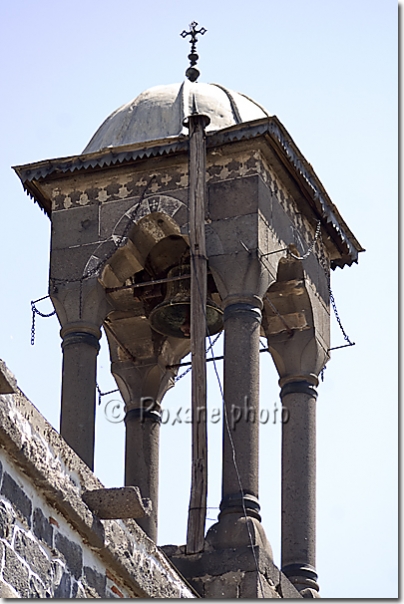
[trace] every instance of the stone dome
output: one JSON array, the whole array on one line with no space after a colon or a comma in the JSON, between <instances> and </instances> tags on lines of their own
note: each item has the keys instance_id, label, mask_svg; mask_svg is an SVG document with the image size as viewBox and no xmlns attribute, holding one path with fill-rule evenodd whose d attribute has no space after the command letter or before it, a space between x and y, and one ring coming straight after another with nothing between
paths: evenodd
<instances>
[{"instance_id":1,"label":"stone dome","mask_svg":"<svg viewBox=\"0 0 404 604\"><path fill-rule=\"evenodd\" d=\"M230 90L217 84L192 83L187 80L180 84L165 85L153 87L143 92L132 101L124 105L112 113L103 123L93 136L83 153L93 153L102 149L169 138L187 134L188 130L183 124L184 119L195 112L209 116L211 120L205 131L212 132L241 123L264 118L269 116L265 109L245 95Z\"/></svg>"}]
</instances>

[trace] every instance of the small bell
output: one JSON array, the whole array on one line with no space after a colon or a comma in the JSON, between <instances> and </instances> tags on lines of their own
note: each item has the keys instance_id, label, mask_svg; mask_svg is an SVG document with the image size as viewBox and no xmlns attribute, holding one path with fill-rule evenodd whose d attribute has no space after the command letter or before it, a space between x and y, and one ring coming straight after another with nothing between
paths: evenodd
<instances>
[{"instance_id":1,"label":"small bell","mask_svg":"<svg viewBox=\"0 0 404 604\"><path fill-rule=\"evenodd\" d=\"M171 281L167 282L167 292L164 301L155 307L150 314L149 318L152 328L156 331L164 335L180 338L190 338L190 277L179 280ZM206 313L207 331L209 335L214 335L223 329L223 310L208 296L206 306ZM168 279L179 277L183 275L190 275L190 265L180 265L169 270L167 275Z\"/></svg>"}]
</instances>

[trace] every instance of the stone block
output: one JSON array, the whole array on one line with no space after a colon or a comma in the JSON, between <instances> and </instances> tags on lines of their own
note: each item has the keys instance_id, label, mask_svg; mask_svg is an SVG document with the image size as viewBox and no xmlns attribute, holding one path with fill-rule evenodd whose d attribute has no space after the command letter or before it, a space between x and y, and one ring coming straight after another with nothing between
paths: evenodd
<instances>
[{"instance_id":1,"label":"stone block","mask_svg":"<svg viewBox=\"0 0 404 604\"><path fill-rule=\"evenodd\" d=\"M31 575L30 582L30 593L29 598L38 598L42 599L51 597L52 592L51 588L46 590L42 582L35 575Z\"/></svg>"},{"instance_id":2,"label":"stone block","mask_svg":"<svg viewBox=\"0 0 404 604\"><path fill-rule=\"evenodd\" d=\"M147 499L142 499L139 488L134 486L128 486L117 488L106 488L89 491L85 491L82 496L83 500L97 517L104 519L142 518L149 514L151 510L151 502Z\"/></svg>"},{"instance_id":3,"label":"stone block","mask_svg":"<svg viewBox=\"0 0 404 604\"><path fill-rule=\"evenodd\" d=\"M258 244L258 214L250 213L242 216L212 221L206 230L206 245L208 257L225 254L232 254L246 252L243 244L250 250L256 251Z\"/></svg>"},{"instance_id":4,"label":"stone block","mask_svg":"<svg viewBox=\"0 0 404 604\"><path fill-rule=\"evenodd\" d=\"M67 210L61 210L52 212L52 235L51 250L55 249L66 248L70 246L100 241L99 230L99 205L89 205L84 207L71 208Z\"/></svg>"},{"instance_id":5,"label":"stone block","mask_svg":"<svg viewBox=\"0 0 404 604\"><path fill-rule=\"evenodd\" d=\"M15 520L15 516L12 510L3 503L5 502L0 502L0 538L7 539L10 543L12 539Z\"/></svg>"},{"instance_id":6,"label":"stone block","mask_svg":"<svg viewBox=\"0 0 404 604\"><path fill-rule=\"evenodd\" d=\"M205 581L205 598L214 599L227 599L231 598L234 599L240 597L240 585L242 576L242 572L229 572Z\"/></svg>"},{"instance_id":7,"label":"stone block","mask_svg":"<svg viewBox=\"0 0 404 604\"><path fill-rule=\"evenodd\" d=\"M240 589L240 598L266 598L280 598L271 579L267 579L262 573L258 573L255 571L250 572L246 572L241 580Z\"/></svg>"},{"instance_id":8,"label":"stone block","mask_svg":"<svg viewBox=\"0 0 404 604\"><path fill-rule=\"evenodd\" d=\"M63 556L66 562L67 567L76 580L82 576L83 557L82 548L77 544L58 532L55 536L55 547Z\"/></svg>"},{"instance_id":9,"label":"stone block","mask_svg":"<svg viewBox=\"0 0 404 604\"><path fill-rule=\"evenodd\" d=\"M79 599L80 598L85 598L87 597L85 591L83 587L80 583L74 581L71 588L71 598Z\"/></svg>"},{"instance_id":10,"label":"stone block","mask_svg":"<svg viewBox=\"0 0 404 604\"><path fill-rule=\"evenodd\" d=\"M106 581L106 575L100 573L94 569L90 567L84 566L84 576L86 581L88 585L94 589L101 598L105 597Z\"/></svg>"},{"instance_id":11,"label":"stone block","mask_svg":"<svg viewBox=\"0 0 404 604\"><path fill-rule=\"evenodd\" d=\"M61 577L57 585L55 585L53 597L55 599L65 599L70 598L71 586L71 577L69 573L65 572L61 576Z\"/></svg>"},{"instance_id":12,"label":"stone block","mask_svg":"<svg viewBox=\"0 0 404 604\"><path fill-rule=\"evenodd\" d=\"M57 280L77 281L82 277L86 266L91 257L100 244L85 244L76 248L68 249L70 248L56 249L52 250L51 256L50 277L56 280L55 285L58 285Z\"/></svg>"},{"instance_id":13,"label":"stone block","mask_svg":"<svg viewBox=\"0 0 404 604\"><path fill-rule=\"evenodd\" d=\"M3 574L4 581L12 586L17 592L21 598L28 598L30 593L29 576L29 570L27 565L20 560L11 548L7 545L5 545L5 552Z\"/></svg>"},{"instance_id":14,"label":"stone block","mask_svg":"<svg viewBox=\"0 0 404 604\"><path fill-rule=\"evenodd\" d=\"M5 599L14 599L19 598L19 594L9 585L0 579L0 598Z\"/></svg>"},{"instance_id":15,"label":"stone block","mask_svg":"<svg viewBox=\"0 0 404 604\"><path fill-rule=\"evenodd\" d=\"M208 189L208 215L213 221L238 216L255 213L258 209L258 190L260 178L257 174L249 177L239 178L209 184Z\"/></svg>"},{"instance_id":16,"label":"stone block","mask_svg":"<svg viewBox=\"0 0 404 604\"><path fill-rule=\"evenodd\" d=\"M0 360L0 394L9 394L13 393L17 391L17 383L15 378L13 374L9 370L4 362L5 361Z\"/></svg>"},{"instance_id":17,"label":"stone block","mask_svg":"<svg viewBox=\"0 0 404 604\"><path fill-rule=\"evenodd\" d=\"M26 533L18 529L17 528L14 541L14 550L30 567L32 571L36 573L46 587L50 587L52 580L52 569L50 560L35 540L31 539Z\"/></svg>"},{"instance_id":18,"label":"stone block","mask_svg":"<svg viewBox=\"0 0 404 604\"><path fill-rule=\"evenodd\" d=\"M208 551L193 555L177 554L169 557L172 562L185 577L201 577L205 575L216 576L230 572L242 570L243 572L256 571L256 562L261 572L265 574L276 584L279 571L270 558L266 551L258 546L254 546L255 559L250 546L244 546L242 547Z\"/></svg>"},{"instance_id":19,"label":"stone block","mask_svg":"<svg viewBox=\"0 0 404 604\"><path fill-rule=\"evenodd\" d=\"M280 584L278 590L282 598L293 599L302 598L302 596L299 591L298 591L284 574L280 571Z\"/></svg>"},{"instance_id":20,"label":"stone block","mask_svg":"<svg viewBox=\"0 0 404 604\"><path fill-rule=\"evenodd\" d=\"M128 199L103 203L100 208L100 234L101 238L106 239L112 235L119 224L121 228L117 230L115 234L122 235L122 229L125 229L127 222L126 220L122 218L126 212L132 208L138 199L132 197Z\"/></svg>"},{"instance_id":21,"label":"stone block","mask_svg":"<svg viewBox=\"0 0 404 604\"><path fill-rule=\"evenodd\" d=\"M35 508L33 515L33 531L36 537L46 543L51 548L53 544L53 527L45 516L40 508Z\"/></svg>"},{"instance_id":22,"label":"stone block","mask_svg":"<svg viewBox=\"0 0 404 604\"><path fill-rule=\"evenodd\" d=\"M29 527L31 527L31 522L32 504L30 499L7 472L4 473L2 486L1 490L1 494L5 496L26 521Z\"/></svg>"}]
</instances>

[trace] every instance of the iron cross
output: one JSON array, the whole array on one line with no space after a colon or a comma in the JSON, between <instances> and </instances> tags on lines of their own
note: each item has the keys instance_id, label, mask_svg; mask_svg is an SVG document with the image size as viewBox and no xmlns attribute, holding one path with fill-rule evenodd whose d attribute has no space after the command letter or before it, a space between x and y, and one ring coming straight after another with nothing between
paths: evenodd
<instances>
[{"instance_id":1,"label":"iron cross","mask_svg":"<svg viewBox=\"0 0 404 604\"><path fill-rule=\"evenodd\" d=\"M194 21L190 25L190 31L183 30L180 35L185 39L186 36L191 36L190 42L191 46L191 51L187 58L190 60L190 67L186 70L186 75L191 82L196 81L200 74L198 70L194 67L196 64L199 57L196 51L197 35L204 35L207 30L202 26L198 31L196 28L198 23Z\"/></svg>"}]
</instances>

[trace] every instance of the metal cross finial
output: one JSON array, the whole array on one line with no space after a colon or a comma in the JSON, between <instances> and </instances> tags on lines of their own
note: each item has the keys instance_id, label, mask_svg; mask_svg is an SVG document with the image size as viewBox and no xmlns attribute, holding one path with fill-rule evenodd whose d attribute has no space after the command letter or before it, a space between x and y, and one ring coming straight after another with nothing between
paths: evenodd
<instances>
[{"instance_id":1,"label":"metal cross finial","mask_svg":"<svg viewBox=\"0 0 404 604\"><path fill-rule=\"evenodd\" d=\"M204 35L207 30L202 26L198 31L196 28L198 23L194 21L190 25L190 31L183 30L180 35L184 38L191 35L190 44L191 42L191 53L187 56L190 61L190 67L186 71L186 77L192 82L196 81L200 74L199 70L195 68L195 66L199 57L196 52L197 34Z\"/></svg>"}]
</instances>

